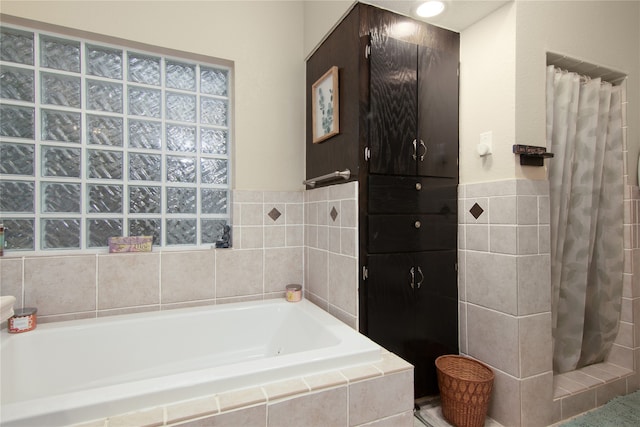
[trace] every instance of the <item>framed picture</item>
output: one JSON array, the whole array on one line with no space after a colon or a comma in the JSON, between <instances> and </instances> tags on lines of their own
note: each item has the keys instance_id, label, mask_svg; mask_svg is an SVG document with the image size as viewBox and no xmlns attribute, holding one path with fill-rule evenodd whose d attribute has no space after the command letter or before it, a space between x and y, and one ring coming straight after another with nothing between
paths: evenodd
<instances>
[{"instance_id":1,"label":"framed picture","mask_svg":"<svg viewBox=\"0 0 640 427\"><path fill-rule=\"evenodd\" d=\"M321 77L312 85L312 113L313 143L319 143L339 133L339 99L338 76L338 66L333 66Z\"/></svg>"}]
</instances>

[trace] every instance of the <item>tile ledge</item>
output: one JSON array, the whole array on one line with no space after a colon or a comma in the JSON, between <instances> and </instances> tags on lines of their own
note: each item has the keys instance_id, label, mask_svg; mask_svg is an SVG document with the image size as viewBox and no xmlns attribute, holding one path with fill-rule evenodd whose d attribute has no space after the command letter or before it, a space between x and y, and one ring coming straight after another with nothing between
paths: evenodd
<instances>
[{"instance_id":1,"label":"tile ledge","mask_svg":"<svg viewBox=\"0 0 640 427\"><path fill-rule=\"evenodd\" d=\"M570 374L572 372L580 372L602 382L601 383L589 386L586 385L579 390L574 392L568 391L558 386L555 386L553 392L554 396L552 400L557 401L585 391L594 388L600 387L626 377L631 376L634 372L633 370L616 365L609 362L604 362L588 366L602 367L607 366L615 366L617 373L615 374L615 378L604 380L601 378L597 378L588 372L584 372L582 368L574 371L568 372L566 374ZM560 377L566 375L564 374L554 374L554 377Z\"/></svg>"}]
</instances>

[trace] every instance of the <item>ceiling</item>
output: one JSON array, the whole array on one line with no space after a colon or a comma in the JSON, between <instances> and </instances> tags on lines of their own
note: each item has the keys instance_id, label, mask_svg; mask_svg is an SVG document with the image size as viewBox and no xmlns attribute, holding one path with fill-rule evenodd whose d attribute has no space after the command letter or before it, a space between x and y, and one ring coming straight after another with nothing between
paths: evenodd
<instances>
[{"instance_id":1,"label":"ceiling","mask_svg":"<svg viewBox=\"0 0 640 427\"><path fill-rule=\"evenodd\" d=\"M438 17L430 18L419 18L413 13L413 9L421 2L414 0L364 0L364 2L407 16L415 18L432 24L441 27L455 31L460 32L471 25L480 20L505 4L514 0L444 0L447 5L446 11Z\"/></svg>"}]
</instances>

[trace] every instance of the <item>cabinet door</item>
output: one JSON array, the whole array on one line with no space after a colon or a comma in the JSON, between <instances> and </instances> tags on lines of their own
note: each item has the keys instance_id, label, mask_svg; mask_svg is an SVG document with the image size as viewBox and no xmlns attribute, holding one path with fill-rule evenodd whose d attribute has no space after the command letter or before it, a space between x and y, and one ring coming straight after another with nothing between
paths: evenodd
<instances>
[{"instance_id":1,"label":"cabinet door","mask_svg":"<svg viewBox=\"0 0 640 427\"><path fill-rule=\"evenodd\" d=\"M413 141L415 140L417 131L417 45L377 35L372 37L370 60L370 85L369 146L371 153L369 172L377 174L415 175L416 169Z\"/></svg>"},{"instance_id":2,"label":"cabinet door","mask_svg":"<svg viewBox=\"0 0 640 427\"><path fill-rule=\"evenodd\" d=\"M413 257L409 254L382 254L367 257L368 277L366 286L367 302L366 306L368 323L367 328L367 335L373 340L396 354L401 355L406 353L406 343L412 340L415 333L414 291L411 285L411 269L413 265Z\"/></svg>"},{"instance_id":3,"label":"cabinet door","mask_svg":"<svg viewBox=\"0 0 640 427\"><path fill-rule=\"evenodd\" d=\"M424 46L419 46L418 85L419 110L418 115L418 140L426 145L418 150L419 158L417 164L418 174L423 176L458 177L458 121L459 117L458 52L457 48L451 46L449 51L432 49Z\"/></svg>"}]
</instances>

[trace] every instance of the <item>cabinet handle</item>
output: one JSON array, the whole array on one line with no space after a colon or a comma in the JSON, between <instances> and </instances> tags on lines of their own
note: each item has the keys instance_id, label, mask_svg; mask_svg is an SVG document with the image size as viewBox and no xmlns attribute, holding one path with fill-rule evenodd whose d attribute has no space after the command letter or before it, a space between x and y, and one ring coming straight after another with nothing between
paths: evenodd
<instances>
[{"instance_id":1,"label":"cabinet handle","mask_svg":"<svg viewBox=\"0 0 640 427\"><path fill-rule=\"evenodd\" d=\"M421 227L421 222L419 221L415 221L414 226L417 230L418 229Z\"/></svg>"},{"instance_id":2,"label":"cabinet handle","mask_svg":"<svg viewBox=\"0 0 640 427\"><path fill-rule=\"evenodd\" d=\"M419 290L424 280L424 276L423 272L422 272L420 267L418 265L417 270L417 271L420 275L420 278L416 285Z\"/></svg>"},{"instance_id":3,"label":"cabinet handle","mask_svg":"<svg viewBox=\"0 0 640 427\"><path fill-rule=\"evenodd\" d=\"M413 148L413 152L412 156L413 160L416 160L417 158L417 141L415 138L412 142Z\"/></svg>"},{"instance_id":4,"label":"cabinet handle","mask_svg":"<svg viewBox=\"0 0 640 427\"><path fill-rule=\"evenodd\" d=\"M422 188L421 182L420 184L419 182L415 184L415 189L418 191L420 191Z\"/></svg>"},{"instance_id":5,"label":"cabinet handle","mask_svg":"<svg viewBox=\"0 0 640 427\"><path fill-rule=\"evenodd\" d=\"M425 144L421 139L420 141L420 147L424 149L423 153L420 156L420 161L424 161L425 156L427 152L427 148ZM417 149L418 148L414 148L414 151L417 155ZM414 142L414 147L415 147L415 140ZM415 161L415 157L414 155L414 159Z\"/></svg>"},{"instance_id":6,"label":"cabinet handle","mask_svg":"<svg viewBox=\"0 0 640 427\"><path fill-rule=\"evenodd\" d=\"M411 267L410 272L410 285L412 289L415 289L415 268L413 267Z\"/></svg>"}]
</instances>

